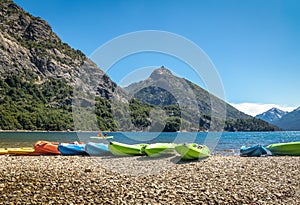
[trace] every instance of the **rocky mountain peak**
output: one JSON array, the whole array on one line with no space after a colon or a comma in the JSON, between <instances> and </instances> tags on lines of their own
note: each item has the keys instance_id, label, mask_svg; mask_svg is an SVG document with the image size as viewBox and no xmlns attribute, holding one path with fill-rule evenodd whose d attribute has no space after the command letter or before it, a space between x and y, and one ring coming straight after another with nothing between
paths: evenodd
<instances>
[{"instance_id":1,"label":"rocky mountain peak","mask_svg":"<svg viewBox=\"0 0 300 205\"><path fill-rule=\"evenodd\" d=\"M19 40L23 39L24 40L42 41L51 38L57 38L57 36L53 34L51 26L45 21L38 17L34 17L27 13L22 8L15 4L11 1L3 1L0 6L1 6L0 14L1 22L2 22L1 26L3 30L12 36L17 38Z\"/></svg>"},{"instance_id":2,"label":"rocky mountain peak","mask_svg":"<svg viewBox=\"0 0 300 205\"><path fill-rule=\"evenodd\" d=\"M273 107L275 108L272 108L266 112L278 113L279 114L283 114L287 113L287 112L280 109Z\"/></svg>"},{"instance_id":3,"label":"rocky mountain peak","mask_svg":"<svg viewBox=\"0 0 300 205\"><path fill-rule=\"evenodd\" d=\"M284 111L274 107L275 108L272 108L265 112L256 116L256 118L258 118L271 123L275 121L280 119L281 118L286 114L288 113Z\"/></svg>"},{"instance_id":4,"label":"rocky mountain peak","mask_svg":"<svg viewBox=\"0 0 300 205\"><path fill-rule=\"evenodd\" d=\"M163 77L168 77L173 76L173 75L170 70L169 70L163 66L159 68L154 70L150 76L151 79L156 80Z\"/></svg>"},{"instance_id":5,"label":"rocky mountain peak","mask_svg":"<svg viewBox=\"0 0 300 205\"><path fill-rule=\"evenodd\" d=\"M258 129L261 130L278 130L276 126L271 126L266 122L256 119L237 110L222 100L211 94L207 91L188 80L174 75L167 69L162 67L153 71L149 78L132 84L124 88L128 94L150 105L155 108L149 116L153 123L163 121L167 119L171 122L175 124L174 120L187 125L186 130L223 130L222 125L222 120L228 120L224 129L230 131L246 130L249 131ZM165 113L166 118L162 113Z\"/></svg>"}]
</instances>

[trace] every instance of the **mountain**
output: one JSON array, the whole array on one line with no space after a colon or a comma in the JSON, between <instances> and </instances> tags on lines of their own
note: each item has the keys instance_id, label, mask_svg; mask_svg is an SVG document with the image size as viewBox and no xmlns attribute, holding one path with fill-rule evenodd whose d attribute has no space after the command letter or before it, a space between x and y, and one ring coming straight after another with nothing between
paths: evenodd
<instances>
[{"instance_id":1,"label":"mountain","mask_svg":"<svg viewBox=\"0 0 300 205\"><path fill-rule=\"evenodd\" d=\"M32 77L31 75L37 78L35 82L41 84L50 79L64 79L70 85L74 85L76 81L82 79L82 76L91 74L96 75L98 80L96 84L97 88L90 88L96 91L103 90L97 94L108 98L113 95L113 91L117 86L113 81L79 50L75 50L61 41L59 37L54 33L48 23L38 17L34 17L9 0L2 0L0 6L0 18L1 22L0 27L1 30L0 35L1 42L0 53L0 68L1 76L13 75L17 75L23 77Z\"/></svg>"},{"instance_id":2,"label":"mountain","mask_svg":"<svg viewBox=\"0 0 300 205\"><path fill-rule=\"evenodd\" d=\"M130 85L125 88L124 89L130 94L144 102L154 105L163 105L161 106L179 104L185 107L190 107L198 109L202 113L200 114L208 115L212 113L216 114L216 117L222 117L219 113L224 113L226 108L226 117L229 119L249 119L252 117L239 111L230 105L221 100L200 87L193 83L183 78L178 77L173 75L167 68L162 67L154 70L148 79ZM214 104L213 111L211 104Z\"/></svg>"},{"instance_id":3,"label":"mountain","mask_svg":"<svg viewBox=\"0 0 300 205\"><path fill-rule=\"evenodd\" d=\"M108 104L110 99L115 97L121 101L126 102L126 98L119 87L101 70L79 50L75 50L61 40L52 30L50 25L39 17L35 17L26 12L12 1L8 0L0 0L0 129L53 130L58 130L75 129L73 120L74 118L72 102L75 88L81 96L79 104L96 104L98 125L103 129L114 129L116 126L111 114L111 108ZM87 97L89 93L93 93L97 99ZM96 128L86 127L82 124L82 129L96 129ZM114 92L119 89L121 92Z\"/></svg>"},{"instance_id":4,"label":"mountain","mask_svg":"<svg viewBox=\"0 0 300 205\"><path fill-rule=\"evenodd\" d=\"M294 131L300 131L300 107L291 112L286 112L276 108L273 108L263 113L256 116L256 118L261 119L277 126L285 130Z\"/></svg>"},{"instance_id":5,"label":"mountain","mask_svg":"<svg viewBox=\"0 0 300 205\"><path fill-rule=\"evenodd\" d=\"M286 114L281 118L277 120L272 122L274 124L284 129L284 130L295 131L300 131L300 107L299 107L293 111Z\"/></svg>"},{"instance_id":6,"label":"mountain","mask_svg":"<svg viewBox=\"0 0 300 205\"><path fill-rule=\"evenodd\" d=\"M162 66L161 68L155 69L148 79L132 84L124 88L128 93L130 95L138 99L142 102L158 107L166 112L165 116L158 115L156 119L161 124L171 118L172 118L173 122L177 120L179 123L180 119L183 125L182 129L191 130L201 130L205 131L210 130L218 131L222 130L233 131L275 130L278 130L278 127L273 126L261 120L254 118L239 111L227 103L220 99L193 83L183 78L175 76L167 69Z\"/></svg>"},{"instance_id":7,"label":"mountain","mask_svg":"<svg viewBox=\"0 0 300 205\"><path fill-rule=\"evenodd\" d=\"M175 76L169 71L163 68L155 70L148 80L129 86L126 91L119 87L99 68L80 51L72 48L61 40L53 31L50 25L39 17L35 17L25 11L11 0L0 0L0 129L5 130L97 130L143 131L219 131L223 130L232 131L265 131L278 130L278 128L263 121L251 117L241 112L189 81ZM127 91L134 96L127 95Z\"/></svg>"},{"instance_id":8,"label":"mountain","mask_svg":"<svg viewBox=\"0 0 300 205\"><path fill-rule=\"evenodd\" d=\"M271 109L261 114L254 116L257 118L265 121L271 123L280 119L285 115L289 112L287 112L283 111L277 108L271 108Z\"/></svg>"}]
</instances>

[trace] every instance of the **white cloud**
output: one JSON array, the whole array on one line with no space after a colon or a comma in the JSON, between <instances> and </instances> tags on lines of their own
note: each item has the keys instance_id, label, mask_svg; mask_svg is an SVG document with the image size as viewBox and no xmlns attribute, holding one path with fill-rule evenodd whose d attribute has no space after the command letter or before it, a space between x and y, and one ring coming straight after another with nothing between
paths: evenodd
<instances>
[{"instance_id":1,"label":"white cloud","mask_svg":"<svg viewBox=\"0 0 300 205\"><path fill-rule=\"evenodd\" d=\"M234 103L230 103L232 106L241 111L247 114L253 116L257 116L255 115L260 114L274 107L280 109L284 111L288 111L288 112L292 111L298 107L284 106L274 104L270 104L252 103L240 103L238 104Z\"/></svg>"}]
</instances>

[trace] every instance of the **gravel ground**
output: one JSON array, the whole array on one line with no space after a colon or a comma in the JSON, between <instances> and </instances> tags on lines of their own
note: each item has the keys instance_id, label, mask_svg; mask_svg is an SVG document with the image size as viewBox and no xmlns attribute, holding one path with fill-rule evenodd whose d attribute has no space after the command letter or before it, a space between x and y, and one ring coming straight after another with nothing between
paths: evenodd
<instances>
[{"instance_id":1,"label":"gravel ground","mask_svg":"<svg viewBox=\"0 0 300 205\"><path fill-rule=\"evenodd\" d=\"M175 156L170 156L163 158L135 157L126 157L118 158L112 157L100 158L73 156L0 156L0 204L290 204L300 204L300 157L272 157L246 158L235 156L213 156L204 160L187 162L181 161Z\"/></svg>"}]
</instances>

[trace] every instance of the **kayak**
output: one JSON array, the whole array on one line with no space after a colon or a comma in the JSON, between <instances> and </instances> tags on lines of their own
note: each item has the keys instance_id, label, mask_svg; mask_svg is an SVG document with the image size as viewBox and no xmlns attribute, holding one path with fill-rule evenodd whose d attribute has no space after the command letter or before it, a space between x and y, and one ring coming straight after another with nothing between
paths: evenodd
<instances>
[{"instance_id":1,"label":"kayak","mask_svg":"<svg viewBox=\"0 0 300 205\"><path fill-rule=\"evenodd\" d=\"M0 155L8 154L8 153L7 149L3 148L0 148Z\"/></svg>"},{"instance_id":2,"label":"kayak","mask_svg":"<svg viewBox=\"0 0 300 205\"><path fill-rule=\"evenodd\" d=\"M66 143L61 143L59 144L58 145L58 151L63 155L85 155L87 154L85 150L85 144Z\"/></svg>"},{"instance_id":3,"label":"kayak","mask_svg":"<svg viewBox=\"0 0 300 205\"><path fill-rule=\"evenodd\" d=\"M21 148L7 148L7 151L9 155L37 155L39 154L35 152L34 148L28 147L23 147Z\"/></svg>"},{"instance_id":4,"label":"kayak","mask_svg":"<svg viewBox=\"0 0 300 205\"><path fill-rule=\"evenodd\" d=\"M145 148L145 153L149 156L154 157L172 153L176 150L175 149L176 144L174 143L155 143L153 144L147 145Z\"/></svg>"},{"instance_id":5,"label":"kayak","mask_svg":"<svg viewBox=\"0 0 300 205\"><path fill-rule=\"evenodd\" d=\"M260 145L256 145L254 146L249 147L243 146L241 147L240 152L240 156L251 157L260 157L262 155L267 154L267 149Z\"/></svg>"},{"instance_id":6,"label":"kayak","mask_svg":"<svg viewBox=\"0 0 300 205\"><path fill-rule=\"evenodd\" d=\"M288 142L290 143L285 143L271 144L266 147L270 152L271 150L272 155L287 155L296 156L300 156L300 142Z\"/></svg>"},{"instance_id":7,"label":"kayak","mask_svg":"<svg viewBox=\"0 0 300 205\"><path fill-rule=\"evenodd\" d=\"M175 148L176 151L181 155L182 159L199 159L208 157L210 155L210 151L208 147L204 145L199 145L195 143L190 143L192 144L178 144Z\"/></svg>"},{"instance_id":8,"label":"kayak","mask_svg":"<svg viewBox=\"0 0 300 205\"><path fill-rule=\"evenodd\" d=\"M114 136L109 136L103 137L105 136L102 137L94 136L89 137L92 139L97 139L101 140L106 139L112 139L113 137Z\"/></svg>"},{"instance_id":9,"label":"kayak","mask_svg":"<svg viewBox=\"0 0 300 205\"><path fill-rule=\"evenodd\" d=\"M55 142L41 141L37 141L34 145L35 152L42 154L40 155L45 154L61 154L58 149L58 144L60 143Z\"/></svg>"},{"instance_id":10,"label":"kayak","mask_svg":"<svg viewBox=\"0 0 300 205\"><path fill-rule=\"evenodd\" d=\"M96 143L90 142L86 144L85 149L85 150L89 155L94 156L102 156L109 155L111 154L108 148L108 145L106 144L100 143Z\"/></svg>"},{"instance_id":11,"label":"kayak","mask_svg":"<svg viewBox=\"0 0 300 205\"><path fill-rule=\"evenodd\" d=\"M111 141L108 146L109 149L112 154L116 156L120 156L137 155L144 155L145 153L145 146L146 148L147 144L137 144L131 145L117 142Z\"/></svg>"}]
</instances>

